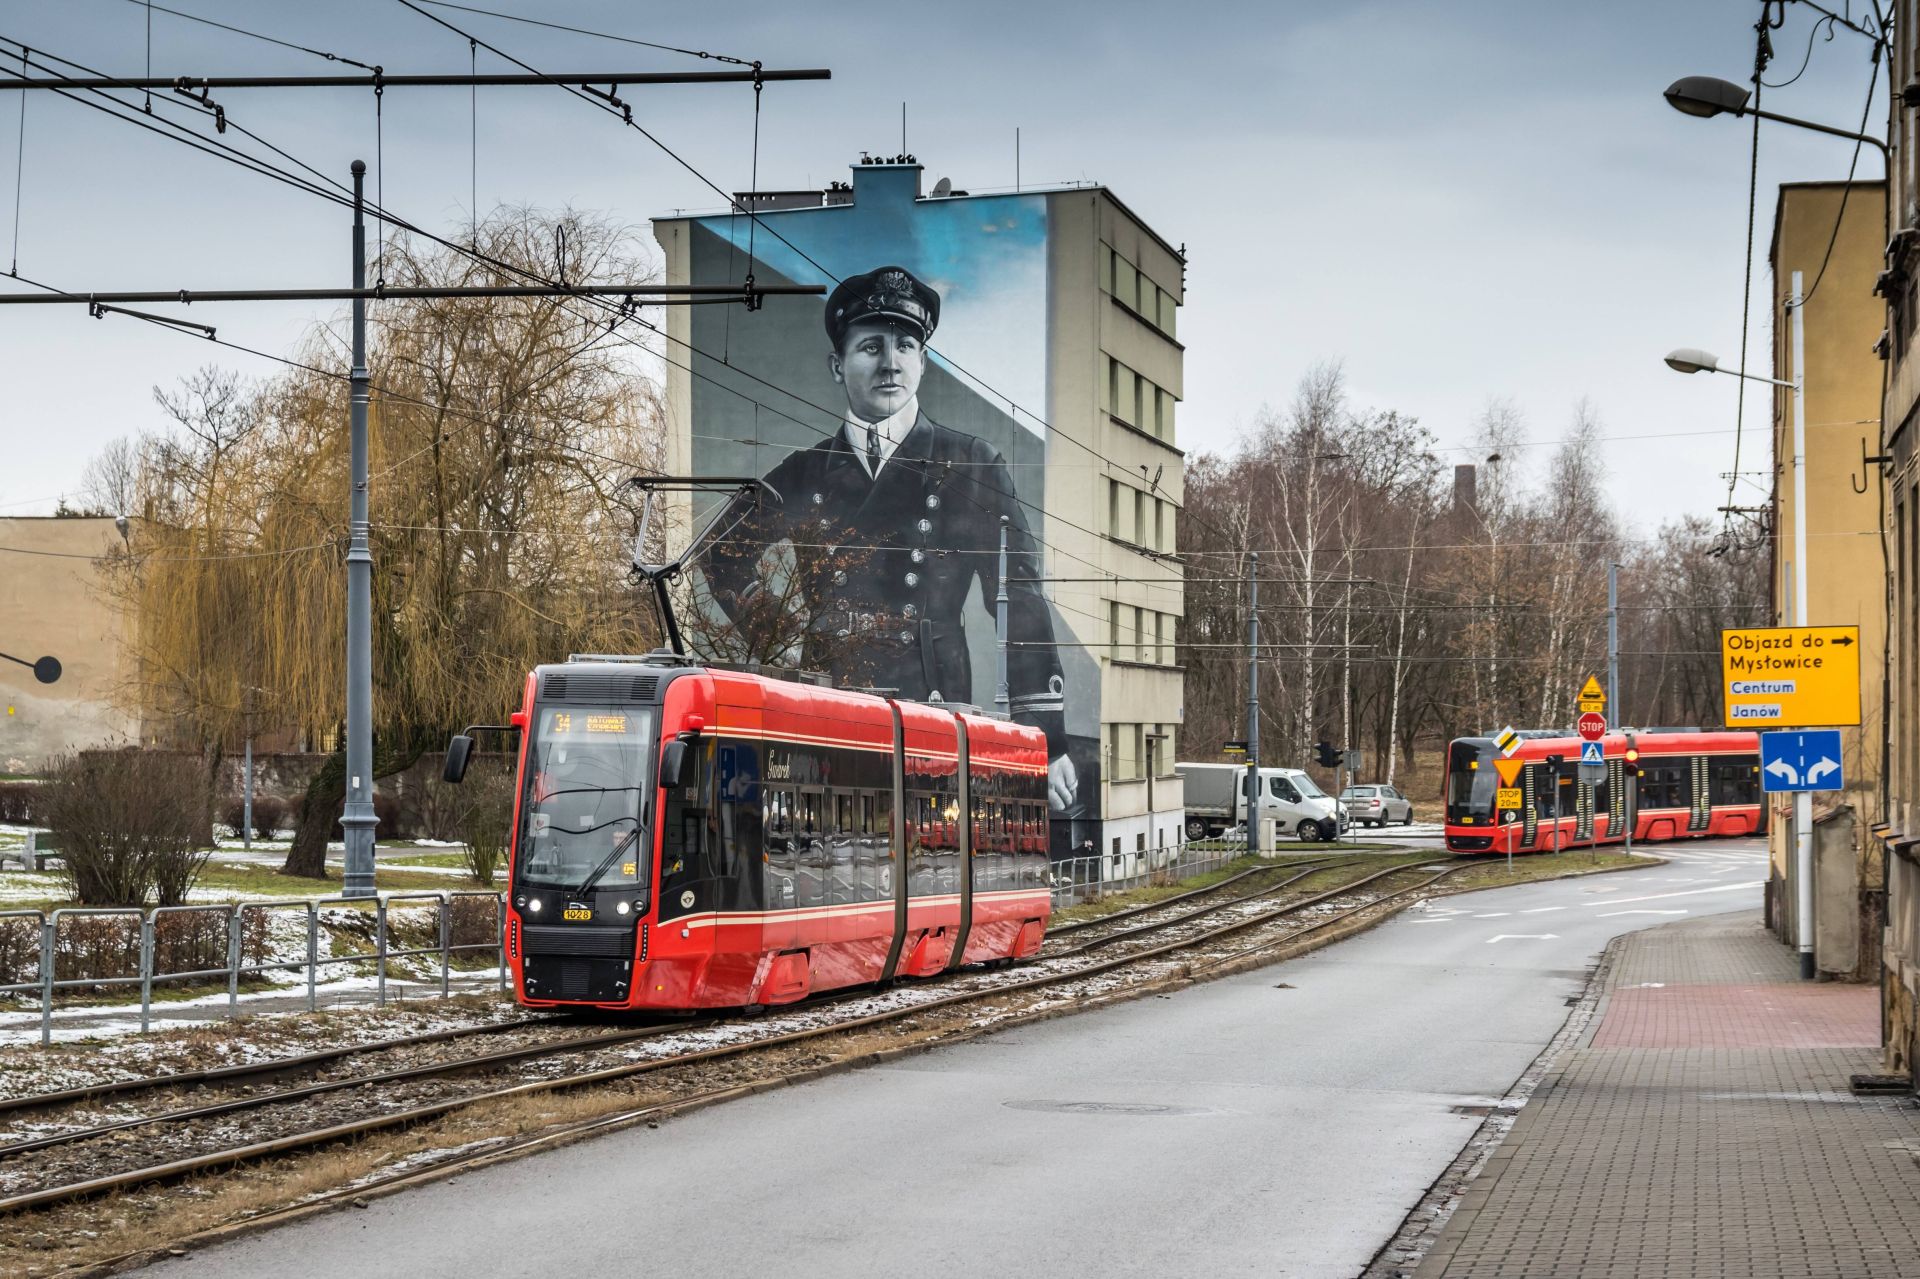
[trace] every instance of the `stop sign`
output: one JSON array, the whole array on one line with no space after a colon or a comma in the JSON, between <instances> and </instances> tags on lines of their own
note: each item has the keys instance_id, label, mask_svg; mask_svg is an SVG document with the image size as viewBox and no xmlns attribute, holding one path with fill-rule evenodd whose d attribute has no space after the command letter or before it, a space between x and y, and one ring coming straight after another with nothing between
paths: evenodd
<instances>
[{"instance_id":1,"label":"stop sign","mask_svg":"<svg viewBox=\"0 0 1920 1279\"><path fill-rule=\"evenodd\" d=\"M1604 716L1596 712L1585 712L1577 720L1577 732L1584 741L1599 741L1606 732L1607 723Z\"/></svg>"}]
</instances>

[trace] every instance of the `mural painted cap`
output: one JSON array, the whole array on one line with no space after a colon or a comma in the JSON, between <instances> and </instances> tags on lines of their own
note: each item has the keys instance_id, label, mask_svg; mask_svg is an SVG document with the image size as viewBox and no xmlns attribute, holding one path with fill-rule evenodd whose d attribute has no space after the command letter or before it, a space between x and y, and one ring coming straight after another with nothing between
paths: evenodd
<instances>
[{"instance_id":1,"label":"mural painted cap","mask_svg":"<svg viewBox=\"0 0 1920 1279\"><path fill-rule=\"evenodd\" d=\"M937 326L940 307L940 295L902 267L888 266L844 279L830 294L825 309L826 332L837 350L848 328L856 322L877 320L904 325L915 330L923 342L929 339Z\"/></svg>"}]
</instances>

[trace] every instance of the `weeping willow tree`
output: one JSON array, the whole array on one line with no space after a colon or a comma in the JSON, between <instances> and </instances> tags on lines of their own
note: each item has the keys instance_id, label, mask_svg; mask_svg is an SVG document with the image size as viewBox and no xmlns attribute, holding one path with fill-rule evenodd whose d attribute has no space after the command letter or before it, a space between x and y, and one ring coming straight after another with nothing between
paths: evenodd
<instances>
[{"instance_id":1,"label":"weeping willow tree","mask_svg":"<svg viewBox=\"0 0 1920 1279\"><path fill-rule=\"evenodd\" d=\"M645 374L642 353L578 299L381 301L370 310L370 503L376 777L406 769L454 728L516 706L529 668L571 651L640 651L657 643L653 620L627 578L635 507L624 482L658 466L664 425L655 382ZM179 430L141 446L145 514L118 578L137 619L138 702L149 716L205 749L272 727L332 737L344 713L345 560L349 453L348 350L339 326L318 326L283 377L250 388L209 370L162 400ZM541 274L574 280L645 279L647 270L623 230L593 219L505 210L477 230L480 253ZM524 283L523 278L454 252L401 239L389 242L380 272L391 285L473 286ZM337 750L309 785L285 870L322 878L327 836L344 800L343 756Z\"/></svg>"}]
</instances>

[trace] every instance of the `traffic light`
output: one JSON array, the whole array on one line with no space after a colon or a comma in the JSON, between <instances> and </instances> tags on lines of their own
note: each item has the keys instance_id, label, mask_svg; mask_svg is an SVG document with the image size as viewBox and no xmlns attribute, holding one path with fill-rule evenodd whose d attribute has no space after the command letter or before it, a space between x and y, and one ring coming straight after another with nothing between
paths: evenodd
<instances>
[{"instance_id":1,"label":"traffic light","mask_svg":"<svg viewBox=\"0 0 1920 1279\"><path fill-rule=\"evenodd\" d=\"M1640 775L1639 754L1638 749L1629 747L1625 752L1623 759L1623 774L1628 777L1636 777Z\"/></svg>"},{"instance_id":2,"label":"traffic light","mask_svg":"<svg viewBox=\"0 0 1920 1279\"><path fill-rule=\"evenodd\" d=\"M1331 769L1338 767L1341 762L1341 752L1330 742L1323 740L1315 743L1315 759L1320 766Z\"/></svg>"},{"instance_id":3,"label":"traffic light","mask_svg":"<svg viewBox=\"0 0 1920 1279\"><path fill-rule=\"evenodd\" d=\"M1560 775L1561 769L1565 761L1565 756L1558 754L1550 754L1544 757L1544 762L1556 778Z\"/></svg>"}]
</instances>

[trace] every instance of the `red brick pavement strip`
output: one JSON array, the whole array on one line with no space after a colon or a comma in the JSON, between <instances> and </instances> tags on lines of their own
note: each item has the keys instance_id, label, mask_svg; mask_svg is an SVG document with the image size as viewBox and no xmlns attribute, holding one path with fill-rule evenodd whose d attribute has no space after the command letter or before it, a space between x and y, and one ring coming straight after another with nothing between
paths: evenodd
<instances>
[{"instance_id":1,"label":"red brick pavement strip","mask_svg":"<svg viewBox=\"0 0 1920 1279\"><path fill-rule=\"evenodd\" d=\"M1608 1001L1591 1045L1567 1051L1523 1108L1515 1125L1463 1197L1416 1273L1420 1279L1575 1279L1721 1276L1742 1279L1915 1279L1920 1266L1920 1109L1907 1097L1852 1097L1846 1075L1876 1067L1877 1018L1873 988L1796 984L1792 954L1760 931L1757 911L1675 924L1618 939L1609 949Z\"/></svg>"},{"instance_id":2,"label":"red brick pavement strip","mask_svg":"<svg viewBox=\"0 0 1920 1279\"><path fill-rule=\"evenodd\" d=\"M1878 1047L1879 1041L1879 988L1831 983L1795 987L1769 983L1726 985L1669 985L1618 989L1611 993L1602 1023L1592 1038L1592 1048L1703 1049Z\"/></svg>"}]
</instances>

